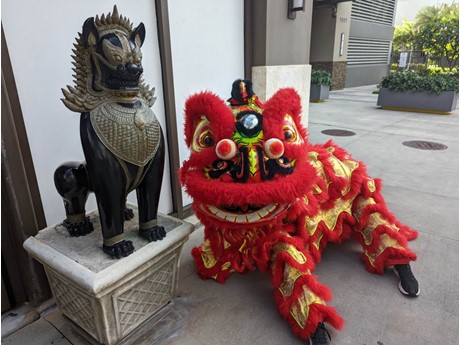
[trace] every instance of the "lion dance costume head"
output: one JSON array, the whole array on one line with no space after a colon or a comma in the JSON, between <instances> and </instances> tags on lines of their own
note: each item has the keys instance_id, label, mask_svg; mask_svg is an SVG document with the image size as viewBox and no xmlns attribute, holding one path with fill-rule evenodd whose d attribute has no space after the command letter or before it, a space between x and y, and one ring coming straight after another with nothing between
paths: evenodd
<instances>
[{"instance_id":1,"label":"lion dance costume head","mask_svg":"<svg viewBox=\"0 0 460 345\"><path fill-rule=\"evenodd\" d=\"M217 96L209 92L196 93L187 100L185 108L185 141L191 151L190 158L184 163L180 173L181 181L193 199L193 209L205 227L205 241L201 246L193 249L192 254L201 277L214 279L223 284L233 271L241 273L256 269L268 272L275 288L275 301L282 316L288 321L296 335L304 339L314 338L324 321L339 329L344 323L334 308L324 303L332 298L329 289L317 281L311 273L321 258L321 253L328 242L340 242L352 236L364 246L362 258L368 270L377 273L383 273L384 266L407 263L416 257L407 247L407 240L415 238L417 233L398 222L387 209L380 193L380 181L369 177L363 164L352 159L349 154L331 142L321 145L312 145L308 142L306 130L302 127L300 97L294 89L281 89L263 104L257 99L250 80L235 80L228 105Z\"/></svg>"}]
</instances>

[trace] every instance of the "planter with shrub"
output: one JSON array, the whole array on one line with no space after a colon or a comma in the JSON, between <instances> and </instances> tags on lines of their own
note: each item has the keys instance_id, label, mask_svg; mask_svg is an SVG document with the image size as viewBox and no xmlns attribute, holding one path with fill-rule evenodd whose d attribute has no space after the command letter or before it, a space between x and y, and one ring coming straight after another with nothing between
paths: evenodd
<instances>
[{"instance_id":1,"label":"planter with shrub","mask_svg":"<svg viewBox=\"0 0 460 345\"><path fill-rule=\"evenodd\" d=\"M447 114L455 109L457 104L459 86L458 83L458 74L451 73L426 75L411 71L406 72L394 72L383 78L382 82L378 85L379 89L379 94L377 104L384 109L436 113Z\"/></svg>"},{"instance_id":2,"label":"planter with shrub","mask_svg":"<svg viewBox=\"0 0 460 345\"><path fill-rule=\"evenodd\" d=\"M330 73L324 70L312 70L311 76L310 95L310 102L321 102L328 98L329 98L329 90L332 83L332 78Z\"/></svg>"}]
</instances>

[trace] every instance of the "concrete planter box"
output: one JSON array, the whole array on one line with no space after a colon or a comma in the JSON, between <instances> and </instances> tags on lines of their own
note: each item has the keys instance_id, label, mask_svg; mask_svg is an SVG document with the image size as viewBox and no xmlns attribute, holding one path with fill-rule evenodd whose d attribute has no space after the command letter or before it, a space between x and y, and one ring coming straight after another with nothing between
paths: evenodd
<instances>
[{"instance_id":1,"label":"concrete planter box","mask_svg":"<svg viewBox=\"0 0 460 345\"><path fill-rule=\"evenodd\" d=\"M324 100L329 98L329 93L330 87L325 85L323 85L311 84L310 91L310 102L323 102Z\"/></svg>"},{"instance_id":2,"label":"concrete planter box","mask_svg":"<svg viewBox=\"0 0 460 345\"><path fill-rule=\"evenodd\" d=\"M91 343L99 343L108 345L119 344L134 344L139 337L152 330L157 323L172 310L173 302L177 289L179 260L181 248L194 228L193 225L165 215L159 215L159 223L165 227L168 235L161 241L149 243L137 235L137 208L130 205L135 214L134 219L125 223L125 238L132 241L136 249L134 253L123 259L112 259L101 250L102 235L98 216L96 210L90 214L95 230L85 237L70 237L66 229L60 224L42 230L34 237L28 238L24 243L24 248L36 259L43 264L60 311L73 322L74 328Z\"/></svg>"},{"instance_id":3,"label":"concrete planter box","mask_svg":"<svg viewBox=\"0 0 460 345\"><path fill-rule=\"evenodd\" d=\"M379 92L377 103L380 106L384 109L432 113L447 114L455 109L457 105L458 93L454 91L446 91L439 94L424 92L413 92L409 91L405 92L392 91L386 88L382 88Z\"/></svg>"}]
</instances>

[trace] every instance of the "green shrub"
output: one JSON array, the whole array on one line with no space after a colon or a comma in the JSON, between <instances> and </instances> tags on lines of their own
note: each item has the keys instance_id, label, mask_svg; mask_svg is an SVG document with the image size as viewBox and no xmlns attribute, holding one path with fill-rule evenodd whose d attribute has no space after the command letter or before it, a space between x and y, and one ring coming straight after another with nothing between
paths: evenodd
<instances>
[{"instance_id":1,"label":"green shrub","mask_svg":"<svg viewBox=\"0 0 460 345\"><path fill-rule=\"evenodd\" d=\"M405 71L399 72L393 72L386 76L378 86L378 88L387 88L393 91L407 92L405 91L419 92L440 93L444 91L459 91L459 84L458 73L435 73L431 75L422 75L414 71Z\"/></svg>"},{"instance_id":2,"label":"green shrub","mask_svg":"<svg viewBox=\"0 0 460 345\"><path fill-rule=\"evenodd\" d=\"M446 69L442 67L435 65L427 65L423 63L413 63L415 64L410 64L409 69L407 70L417 72L418 74L427 76L441 73L442 74L457 73L457 68L452 68L452 71L446 71ZM396 63L392 63L390 67L391 72L397 71L401 71L398 64Z\"/></svg>"},{"instance_id":3,"label":"green shrub","mask_svg":"<svg viewBox=\"0 0 460 345\"><path fill-rule=\"evenodd\" d=\"M330 73L324 70L312 70L311 77L311 84L319 85L323 85L330 86L332 83L332 78Z\"/></svg>"}]
</instances>

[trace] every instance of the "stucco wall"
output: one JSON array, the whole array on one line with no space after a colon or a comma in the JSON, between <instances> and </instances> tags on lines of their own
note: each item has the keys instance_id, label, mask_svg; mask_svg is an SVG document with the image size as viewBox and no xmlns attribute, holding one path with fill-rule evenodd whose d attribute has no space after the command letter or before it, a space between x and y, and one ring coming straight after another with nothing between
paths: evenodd
<instances>
[{"instance_id":1,"label":"stucco wall","mask_svg":"<svg viewBox=\"0 0 460 345\"><path fill-rule=\"evenodd\" d=\"M332 15L332 9L329 7L315 7L313 10L312 31L311 40L311 47L310 62L333 61L336 19Z\"/></svg>"},{"instance_id":2,"label":"stucco wall","mask_svg":"<svg viewBox=\"0 0 460 345\"><path fill-rule=\"evenodd\" d=\"M268 0L267 17L267 33L266 39L267 45L266 56L266 65L270 66L277 65L300 65L309 63L312 9L312 1L306 1L305 8L305 12L300 11L296 13L296 20L287 19L287 1L272 0Z\"/></svg>"},{"instance_id":3,"label":"stucco wall","mask_svg":"<svg viewBox=\"0 0 460 345\"><path fill-rule=\"evenodd\" d=\"M350 34L351 10L351 3L346 2L337 4L337 10L335 13L332 6L313 7L313 11L312 44L310 57L311 63L314 69L323 69L331 72L333 83L332 81L331 90L344 89L347 69L347 59L348 39ZM344 35L342 44L342 34ZM341 52L341 44L342 46L342 55Z\"/></svg>"},{"instance_id":4,"label":"stucco wall","mask_svg":"<svg viewBox=\"0 0 460 345\"><path fill-rule=\"evenodd\" d=\"M346 83L345 87L352 87L366 85L375 85L379 84L383 77L388 74L388 65L371 65L367 66L347 66L347 74Z\"/></svg>"},{"instance_id":5,"label":"stucco wall","mask_svg":"<svg viewBox=\"0 0 460 345\"><path fill-rule=\"evenodd\" d=\"M309 64L310 54L311 23L312 9L312 2L306 0L305 12L301 11L297 12L295 20L287 19L287 1L271 0L252 0L254 14L252 20L254 35L253 44L254 66L298 65Z\"/></svg>"},{"instance_id":6,"label":"stucco wall","mask_svg":"<svg viewBox=\"0 0 460 345\"><path fill-rule=\"evenodd\" d=\"M183 111L186 99L193 93L206 90L212 91L224 100L229 99L233 80L244 77L244 15L243 0L220 0L218 5L212 0L199 0L191 1L169 0L170 23L177 120L179 143L179 151L181 163L189 157L189 151L185 145L183 137L184 128ZM183 205L191 204L191 198L183 192Z\"/></svg>"}]
</instances>

